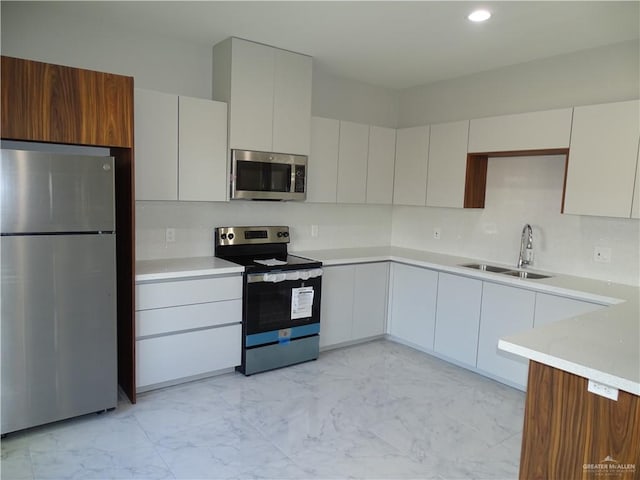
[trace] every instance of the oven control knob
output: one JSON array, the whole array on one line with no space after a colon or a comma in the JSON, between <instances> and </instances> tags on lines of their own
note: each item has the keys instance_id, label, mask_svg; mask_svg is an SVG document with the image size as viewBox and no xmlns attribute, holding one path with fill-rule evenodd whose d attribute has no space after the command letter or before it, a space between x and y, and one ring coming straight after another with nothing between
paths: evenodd
<instances>
[{"instance_id":1,"label":"oven control knob","mask_svg":"<svg viewBox=\"0 0 640 480\"><path fill-rule=\"evenodd\" d=\"M220 236L221 240L225 240L227 238L227 234L226 233L222 233Z\"/></svg>"},{"instance_id":2,"label":"oven control knob","mask_svg":"<svg viewBox=\"0 0 640 480\"><path fill-rule=\"evenodd\" d=\"M229 233L227 236L227 237L229 240L233 240L234 236L234 234L233 233Z\"/></svg>"},{"instance_id":3,"label":"oven control knob","mask_svg":"<svg viewBox=\"0 0 640 480\"><path fill-rule=\"evenodd\" d=\"M287 232L282 232L282 234L285 238L289 237L289 233Z\"/></svg>"},{"instance_id":4,"label":"oven control knob","mask_svg":"<svg viewBox=\"0 0 640 480\"><path fill-rule=\"evenodd\" d=\"M277 236L278 238L282 238L284 234L282 233L284 232L277 232Z\"/></svg>"}]
</instances>

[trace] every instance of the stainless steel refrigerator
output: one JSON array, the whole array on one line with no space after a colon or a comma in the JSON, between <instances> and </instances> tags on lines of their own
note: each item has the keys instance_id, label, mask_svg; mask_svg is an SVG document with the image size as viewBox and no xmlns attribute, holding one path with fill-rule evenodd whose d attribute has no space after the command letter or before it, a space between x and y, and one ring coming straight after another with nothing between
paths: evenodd
<instances>
[{"instance_id":1,"label":"stainless steel refrigerator","mask_svg":"<svg viewBox=\"0 0 640 480\"><path fill-rule=\"evenodd\" d=\"M116 271L114 192L114 162L113 157L57 154L3 149L0 168L1 348L1 434L71 417L112 408L117 404Z\"/></svg>"}]
</instances>

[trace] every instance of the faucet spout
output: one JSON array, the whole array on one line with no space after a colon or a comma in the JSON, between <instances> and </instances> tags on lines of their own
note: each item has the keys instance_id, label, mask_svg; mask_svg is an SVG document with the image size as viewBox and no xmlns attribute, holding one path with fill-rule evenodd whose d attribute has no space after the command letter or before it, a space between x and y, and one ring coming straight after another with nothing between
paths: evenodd
<instances>
[{"instance_id":1,"label":"faucet spout","mask_svg":"<svg viewBox=\"0 0 640 480\"><path fill-rule=\"evenodd\" d=\"M519 268L524 268L529 265L533 264L533 233L532 228L530 224L525 224L522 231L519 255L517 266Z\"/></svg>"}]
</instances>

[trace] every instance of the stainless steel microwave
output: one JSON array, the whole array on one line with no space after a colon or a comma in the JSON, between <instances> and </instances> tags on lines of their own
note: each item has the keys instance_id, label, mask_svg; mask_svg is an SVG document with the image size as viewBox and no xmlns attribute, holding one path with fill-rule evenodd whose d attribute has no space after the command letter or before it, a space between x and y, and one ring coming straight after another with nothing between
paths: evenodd
<instances>
[{"instance_id":1,"label":"stainless steel microwave","mask_svg":"<svg viewBox=\"0 0 640 480\"><path fill-rule=\"evenodd\" d=\"M273 153L243 150L232 150L231 159L231 190L230 195L232 199L273 200L296 200L301 201L306 199L307 163L307 157L300 155Z\"/></svg>"}]
</instances>

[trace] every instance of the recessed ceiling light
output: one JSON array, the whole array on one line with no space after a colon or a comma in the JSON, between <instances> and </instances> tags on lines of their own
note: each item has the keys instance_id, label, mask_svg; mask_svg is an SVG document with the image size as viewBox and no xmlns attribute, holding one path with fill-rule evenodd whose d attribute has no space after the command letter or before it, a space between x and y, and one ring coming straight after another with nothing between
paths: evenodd
<instances>
[{"instance_id":1,"label":"recessed ceiling light","mask_svg":"<svg viewBox=\"0 0 640 480\"><path fill-rule=\"evenodd\" d=\"M467 16L468 19L473 22L482 22L487 20L491 17L491 13L487 10L482 9L476 10Z\"/></svg>"}]
</instances>

